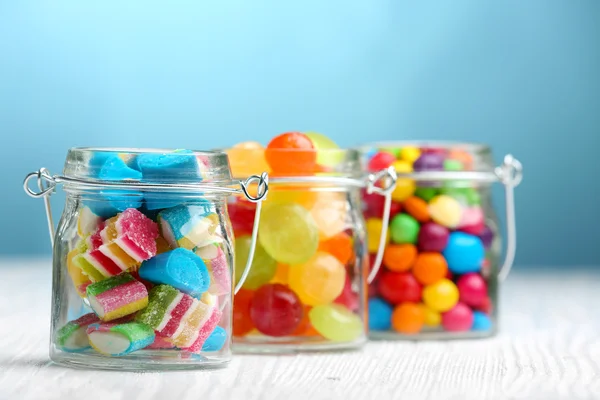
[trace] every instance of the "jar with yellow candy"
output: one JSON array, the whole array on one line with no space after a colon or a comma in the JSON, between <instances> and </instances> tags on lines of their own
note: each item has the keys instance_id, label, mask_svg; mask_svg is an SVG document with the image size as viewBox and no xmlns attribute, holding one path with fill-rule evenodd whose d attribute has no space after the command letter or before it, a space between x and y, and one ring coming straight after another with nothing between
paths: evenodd
<instances>
[{"instance_id":1,"label":"jar with yellow candy","mask_svg":"<svg viewBox=\"0 0 600 400\"><path fill-rule=\"evenodd\" d=\"M233 343L236 349L246 352L280 352L356 348L366 341L366 299L368 266L367 257L368 251L359 192L363 188L375 191L390 204L394 180L393 172L387 169L368 177L362 170L359 153L355 150L341 149L328 137L314 132L287 132L273 138L264 148L252 143L241 143L227 150L234 173L241 173L236 178L243 179L247 168L267 165L270 176L268 197L265 201L258 233L258 244L251 269L240 293L235 298L234 310ZM228 204L236 240L236 264L243 265L249 252L249 238L253 222L253 205L236 196ZM387 223L383 218L377 229L386 229Z\"/></svg>"},{"instance_id":2,"label":"jar with yellow candy","mask_svg":"<svg viewBox=\"0 0 600 400\"><path fill-rule=\"evenodd\" d=\"M465 143L409 142L372 143L361 148L365 169L370 172L392 167L398 175L396 185L393 191L388 235L383 237L379 234L382 223L383 203L380 197L364 194L366 224L370 253L375 254L379 242L385 243L383 265L369 289L369 325L371 338L400 339L434 339L483 337L493 335L497 328L498 282L510 271L515 249L515 235L513 189L521 180L521 164L511 156L506 156L502 165L494 169L490 147ZM500 265L500 242L497 219L491 201L491 185L494 181L504 184L506 196L507 246L505 260Z\"/></svg>"}]
</instances>

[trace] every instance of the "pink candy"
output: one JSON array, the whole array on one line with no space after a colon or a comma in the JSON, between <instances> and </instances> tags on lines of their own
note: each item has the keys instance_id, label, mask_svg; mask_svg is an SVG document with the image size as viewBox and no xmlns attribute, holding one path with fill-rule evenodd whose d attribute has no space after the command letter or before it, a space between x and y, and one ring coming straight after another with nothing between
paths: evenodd
<instances>
[{"instance_id":1,"label":"pink candy","mask_svg":"<svg viewBox=\"0 0 600 400\"><path fill-rule=\"evenodd\" d=\"M485 227L484 215L483 210L479 207L471 207L463 209L461 220L457 228L457 229L461 231L475 236L480 235L483 231Z\"/></svg>"},{"instance_id":2,"label":"pink candy","mask_svg":"<svg viewBox=\"0 0 600 400\"><path fill-rule=\"evenodd\" d=\"M484 302L487 296L487 285L482 276L476 273L468 273L458 278L457 285L460 295L460 301L472 307L478 307Z\"/></svg>"},{"instance_id":3,"label":"pink candy","mask_svg":"<svg viewBox=\"0 0 600 400\"><path fill-rule=\"evenodd\" d=\"M469 307L463 303L459 302L453 308L446 312L442 314L442 325L446 331L455 332L460 332L469 331L473 324L473 313Z\"/></svg>"}]
</instances>

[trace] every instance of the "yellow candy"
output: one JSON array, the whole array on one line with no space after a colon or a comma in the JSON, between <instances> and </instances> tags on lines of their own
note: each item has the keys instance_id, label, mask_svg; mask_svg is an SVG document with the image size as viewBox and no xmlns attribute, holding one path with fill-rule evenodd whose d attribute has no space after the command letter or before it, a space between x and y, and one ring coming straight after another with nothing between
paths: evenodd
<instances>
[{"instance_id":1,"label":"yellow candy","mask_svg":"<svg viewBox=\"0 0 600 400\"><path fill-rule=\"evenodd\" d=\"M406 161L412 164L413 163L420 157L421 153L421 151L416 147L410 146L406 146L401 149L399 154L401 159Z\"/></svg>"},{"instance_id":2,"label":"yellow candy","mask_svg":"<svg viewBox=\"0 0 600 400\"><path fill-rule=\"evenodd\" d=\"M368 251L371 253L375 253L378 251L380 238L383 224L381 219L377 218L369 218L366 222L367 241L368 247ZM386 238L386 245L390 240L390 232L388 228Z\"/></svg>"},{"instance_id":3,"label":"yellow candy","mask_svg":"<svg viewBox=\"0 0 600 400\"><path fill-rule=\"evenodd\" d=\"M424 324L430 327L436 327L440 325L441 323L441 314L438 312L428 307L424 304L419 305L423 311L424 317Z\"/></svg>"},{"instance_id":4,"label":"yellow candy","mask_svg":"<svg viewBox=\"0 0 600 400\"><path fill-rule=\"evenodd\" d=\"M82 238L94 232L97 228L99 224L102 220L99 216L95 215L88 207L82 207L79 212L77 223L77 230L78 236Z\"/></svg>"},{"instance_id":5,"label":"yellow candy","mask_svg":"<svg viewBox=\"0 0 600 400\"><path fill-rule=\"evenodd\" d=\"M459 299L459 292L455 284L451 281L447 279L442 279L433 284L425 286L422 294L424 303L430 308L439 312L444 312L449 310L455 306Z\"/></svg>"},{"instance_id":6,"label":"yellow candy","mask_svg":"<svg viewBox=\"0 0 600 400\"><path fill-rule=\"evenodd\" d=\"M273 185L269 187L268 198L267 196L266 204L283 203L296 203L310 211L317 200L318 196L318 192L310 191L305 188L300 187L296 188L290 187L284 187Z\"/></svg>"},{"instance_id":7,"label":"yellow candy","mask_svg":"<svg viewBox=\"0 0 600 400\"><path fill-rule=\"evenodd\" d=\"M392 198L394 201L401 202L407 199L413 195L416 189L416 186L414 180L407 178L398 178L395 189L392 193ZM408 162L404 160L396 160L392 165L399 174L405 173L409 173L413 171L412 165Z\"/></svg>"},{"instance_id":8,"label":"yellow candy","mask_svg":"<svg viewBox=\"0 0 600 400\"><path fill-rule=\"evenodd\" d=\"M232 175L239 178L247 177L253 175L259 175L263 172L270 172L270 168L265 157L265 150L261 144L256 142L244 142L236 145L232 148L227 150L226 152L228 156Z\"/></svg>"},{"instance_id":9,"label":"yellow candy","mask_svg":"<svg viewBox=\"0 0 600 400\"><path fill-rule=\"evenodd\" d=\"M451 228L456 228L461 221L462 213L462 208L459 202L455 199L446 195L438 195L431 200L429 204L429 212L432 219L439 224Z\"/></svg>"},{"instance_id":10,"label":"yellow candy","mask_svg":"<svg viewBox=\"0 0 600 400\"><path fill-rule=\"evenodd\" d=\"M269 282L269 283L273 284L277 283L285 285L289 284L288 283L289 269L289 265L280 263L278 263L276 269L275 275L273 277Z\"/></svg>"},{"instance_id":11,"label":"yellow candy","mask_svg":"<svg viewBox=\"0 0 600 400\"><path fill-rule=\"evenodd\" d=\"M82 269L77 266L73 261L74 258L80 254L81 254L80 249L76 248L67 253L67 270L72 280L78 294L82 297L86 297L85 287L84 285L91 282L89 278L83 273Z\"/></svg>"},{"instance_id":12,"label":"yellow candy","mask_svg":"<svg viewBox=\"0 0 600 400\"><path fill-rule=\"evenodd\" d=\"M325 240L334 236L346 228L347 214L348 205L344 193L334 192L318 192L317 200L313 205L310 212L318 228L320 240Z\"/></svg>"},{"instance_id":13,"label":"yellow candy","mask_svg":"<svg viewBox=\"0 0 600 400\"><path fill-rule=\"evenodd\" d=\"M344 265L333 256L327 253L321 252L317 252L310 260L303 264L295 265L290 265L288 276L289 287L295 292L303 303L311 306L328 304L334 301L341 293L345 284L346 272Z\"/></svg>"},{"instance_id":14,"label":"yellow candy","mask_svg":"<svg viewBox=\"0 0 600 400\"><path fill-rule=\"evenodd\" d=\"M403 160L398 160L391 164L395 169L397 173L408 173L413 172L413 168L411 164L407 161Z\"/></svg>"}]
</instances>

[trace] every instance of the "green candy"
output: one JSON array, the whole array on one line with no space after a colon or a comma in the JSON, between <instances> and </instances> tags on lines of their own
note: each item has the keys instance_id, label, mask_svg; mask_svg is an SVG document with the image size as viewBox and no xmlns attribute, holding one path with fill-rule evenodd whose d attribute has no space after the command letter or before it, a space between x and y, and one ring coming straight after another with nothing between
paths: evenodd
<instances>
[{"instance_id":1,"label":"green candy","mask_svg":"<svg viewBox=\"0 0 600 400\"><path fill-rule=\"evenodd\" d=\"M409 243L413 244L417 242L418 235L420 228L419 222L408 214L401 213L395 216L392 220L390 226L391 240L395 243L403 244L405 243Z\"/></svg>"},{"instance_id":2,"label":"green candy","mask_svg":"<svg viewBox=\"0 0 600 400\"><path fill-rule=\"evenodd\" d=\"M243 285L245 289L255 290L272 279L275 275L277 267L277 261L270 256L259 243L257 243L254 256L249 273ZM235 239L235 271L236 285L242 275L247 262L250 250L251 236L242 236Z\"/></svg>"},{"instance_id":3,"label":"green candy","mask_svg":"<svg viewBox=\"0 0 600 400\"><path fill-rule=\"evenodd\" d=\"M467 203L471 206L481 205L481 198L480 194L478 190L474 188L465 188L465 194L467 201Z\"/></svg>"},{"instance_id":4,"label":"green candy","mask_svg":"<svg viewBox=\"0 0 600 400\"><path fill-rule=\"evenodd\" d=\"M397 147L382 147L384 148L379 148L379 151L384 152L386 152L392 154L397 158L401 157L400 156L401 148Z\"/></svg>"},{"instance_id":5,"label":"green candy","mask_svg":"<svg viewBox=\"0 0 600 400\"><path fill-rule=\"evenodd\" d=\"M449 171L462 171L464 167L461 161L450 159L445 159L444 162L443 167L444 165L444 170Z\"/></svg>"},{"instance_id":6,"label":"green candy","mask_svg":"<svg viewBox=\"0 0 600 400\"><path fill-rule=\"evenodd\" d=\"M438 194L438 190L436 188L430 187L418 187L415 192L415 196L416 196L428 202Z\"/></svg>"},{"instance_id":7,"label":"green candy","mask_svg":"<svg viewBox=\"0 0 600 400\"><path fill-rule=\"evenodd\" d=\"M179 293L179 291L171 286L167 285L159 285L152 288L149 293L149 297L148 306L137 314L135 318L136 321L143 323L155 329L157 329L163 319L168 308L175 299Z\"/></svg>"}]
</instances>

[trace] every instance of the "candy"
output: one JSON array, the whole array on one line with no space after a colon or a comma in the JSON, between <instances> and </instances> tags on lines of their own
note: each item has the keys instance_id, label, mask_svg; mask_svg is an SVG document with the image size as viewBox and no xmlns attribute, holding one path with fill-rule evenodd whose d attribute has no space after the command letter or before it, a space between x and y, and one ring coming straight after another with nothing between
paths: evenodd
<instances>
[{"instance_id":1,"label":"candy","mask_svg":"<svg viewBox=\"0 0 600 400\"><path fill-rule=\"evenodd\" d=\"M136 315L135 320L151 327L162 336L168 338L172 337L178 328L184 315L194 303L194 299L190 296L181 292L169 285L156 285L149 291L148 302L148 306L141 311Z\"/></svg>"},{"instance_id":2,"label":"candy","mask_svg":"<svg viewBox=\"0 0 600 400\"><path fill-rule=\"evenodd\" d=\"M428 307L424 304L419 304L423 312L424 318L424 323L426 326L433 327L438 327L441 323L441 315L439 312Z\"/></svg>"},{"instance_id":3,"label":"candy","mask_svg":"<svg viewBox=\"0 0 600 400\"><path fill-rule=\"evenodd\" d=\"M264 249L258 242L256 246L253 260L247 277L243 285L245 289L255 290L272 279L276 273L277 263ZM235 271L236 283L239 282L247 263L252 239L250 236L242 236L236 238L235 245Z\"/></svg>"},{"instance_id":4,"label":"candy","mask_svg":"<svg viewBox=\"0 0 600 400\"><path fill-rule=\"evenodd\" d=\"M136 159L135 165L142 173L145 180L162 181L171 177L176 176L180 179L192 180L196 180L200 177L199 174L198 163L194 152L189 150L176 150L170 153L150 153L140 154Z\"/></svg>"},{"instance_id":5,"label":"candy","mask_svg":"<svg viewBox=\"0 0 600 400\"><path fill-rule=\"evenodd\" d=\"M236 202L228 203L227 207L233 229L236 235L251 235L253 229L256 205L253 203L236 198ZM272 202L272 193L270 188L269 195L269 201Z\"/></svg>"},{"instance_id":6,"label":"candy","mask_svg":"<svg viewBox=\"0 0 600 400\"><path fill-rule=\"evenodd\" d=\"M78 352L90 348L90 346L86 332L87 329L90 324L98 322L99 318L93 313L89 313L75 320L69 322L58 330L56 342L61 349L68 352Z\"/></svg>"},{"instance_id":7,"label":"candy","mask_svg":"<svg viewBox=\"0 0 600 400\"><path fill-rule=\"evenodd\" d=\"M330 238L319 243L318 250L331 254L338 259L341 263L345 265L350 261L353 256L353 240L351 236L344 232L341 232Z\"/></svg>"},{"instance_id":8,"label":"candy","mask_svg":"<svg viewBox=\"0 0 600 400\"><path fill-rule=\"evenodd\" d=\"M483 244L485 249L490 249L493 243L494 235L495 237L494 232L490 227L486 225L483 229L481 233L480 232L479 237Z\"/></svg>"},{"instance_id":9,"label":"candy","mask_svg":"<svg viewBox=\"0 0 600 400\"><path fill-rule=\"evenodd\" d=\"M406 161L410 163L413 163L420 157L421 153L420 149L416 147L412 146L403 146L399 153L399 158Z\"/></svg>"},{"instance_id":10,"label":"candy","mask_svg":"<svg viewBox=\"0 0 600 400\"><path fill-rule=\"evenodd\" d=\"M210 333L205 331L209 328L211 332L218 322L220 315L217 305L217 297L208 293L204 293L200 300L194 298L192 304L183 315L179 325L171 337L174 345L180 348L192 352L200 351L203 342Z\"/></svg>"},{"instance_id":11,"label":"candy","mask_svg":"<svg viewBox=\"0 0 600 400\"><path fill-rule=\"evenodd\" d=\"M446 312L442 313L442 324L445 330L452 332L461 332L470 330L473 325L473 313L470 308L466 305L462 303L457 303L453 308Z\"/></svg>"},{"instance_id":12,"label":"candy","mask_svg":"<svg viewBox=\"0 0 600 400\"><path fill-rule=\"evenodd\" d=\"M226 151L229 160L232 176L239 178L245 178L255 174L259 174L263 172L270 172L270 168L265 158L265 149L260 143L254 142L243 142L236 145Z\"/></svg>"},{"instance_id":13,"label":"candy","mask_svg":"<svg viewBox=\"0 0 600 400\"><path fill-rule=\"evenodd\" d=\"M108 223L104 229L100 233L103 244L114 243L118 245L126 254L137 262L141 262L155 256L157 251L156 240L159 237L157 224L139 211L135 209L127 209L117 216L117 218Z\"/></svg>"},{"instance_id":14,"label":"candy","mask_svg":"<svg viewBox=\"0 0 600 400\"><path fill-rule=\"evenodd\" d=\"M446 275L448 269L446 261L441 254L432 252L421 252L416 258L416 260L412 269L413 274L420 283L424 285L430 285L444 278Z\"/></svg>"},{"instance_id":15,"label":"candy","mask_svg":"<svg viewBox=\"0 0 600 400\"><path fill-rule=\"evenodd\" d=\"M288 132L279 135L272 139L267 146L265 154L266 159L274 174L279 175L287 175L308 174L314 172L316 164L317 155L313 144L309 137L299 132Z\"/></svg>"},{"instance_id":16,"label":"candy","mask_svg":"<svg viewBox=\"0 0 600 400\"><path fill-rule=\"evenodd\" d=\"M204 262L207 268L209 275L210 285L208 289L208 292L215 295L221 295L231 293L231 275L226 256L221 247L215 244L211 244L197 249L195 252Z\"/></svg>"},{"instance_id":17,"label":"candy","mask_svg":"<svg viewBox=\"0 0 600 400\"><path fill-rule=\"evenodd\" d=\"M137 281L128 272L123 274L106 279L102 281L91 284L85 289L89 300L90 306L102 321L110 321L133 313L144 308L148 305L148 292L145 286L141 282Z\"/></svg>"},{"instance_id":18,"label":"candy","mask_svg":"<svg viewBox=\"0 0 600 400\"><path fill-rule=\"evenodd\" d=\"M144 348L152 344L155 338L155 333L151 328L144 324L136 322L127 322L125 323L95 323L88 326L87 333L90 345L99 353L110 356L123 356Z\"/></svg>"},{"instance_id":19,"label":"candy","mask_svg":"<svg viewBox=\"0 0 600 400\"><path fill-rule=\"evenodd\" d=\"M385 197L380 194L376 193L369 193L363 192L363 202L367 205L364 214L365 218L382 218L384 209L385 201ZM390 206L390 218L391 218L400 212L402 208L400 203L396 202L392 202Z\"/></svg>"},{"instance_id":20,"label":"candy","mask_svg":"<svg viewBox=\"0 0 600 400\"><path fill-rule=\"evenodd\" d=\"M396 307L392 313L391 322L393 329L400 333L407 334L414 334L420 332L425 322L425 316L423 310L418 304L407 302Z\"/></svg>"},{"instance_id":21,"label":"candy","mask_svg":"<svg viewBox=\"0 0 600 400\"><path fill-rule=\"evenodd\" d=\"M210 279L208 271L204 261L193 252L183 248L179 248L156 256L144 262L139 269L139 274L142 279L158 284L165 284L170 285L183 292L195 297L207 291L210 285Z\"/></svg>"},{"instance_id":22,"label":"candy","mask_svg":"<svg viewBox=\"0 0 600 400\"><path fill-rule=\"evenodd\" d=\"M401 272L410 270L417 256L417 247L411 244L401 244L399 245L391 244L386 246L383 258L383 264L391 271Z\"/></svg>"},{"instance_id":23,"label":"candy","mask_svg":"<svg viewBox=\"0 0 600 400\"><path fill-rule=\"evenodd\" d=\"M331 304L327 305L321 305L313 307L309 312L309 318L312 325L317 332L327 339L332 341L347 342L355 340L363 334L364 330L364 325L360 318L354 313L342 305L338 304Z\"/></svg>"},{"instance_id":24,"label":"candy","mask_svg":"<svg viewBox=\"0 0 600 400\"><path fill-rule=\"evenodd\" d=\"M371 298L368 302L368 315L369 329L375 331L383 331L391 329L392 306L383 300L379 298Z\"/></svg>"},{"instance_id":25,"label":"candy","mask_svg":"<svg viewBox=\"0 0 600 400\"><path fill-rule=\"evenodd\" d=\"M444 169L444 158L442 155L435 153L422 153L418 159L414 161L413 166L414 170L419 172L424 171L439 171Z\"/></svg>"},{"instance_id":26,"label":"candy","mask_svg":"<svg viewBox=\"0 0 600 400\"><path fill-rule=\"evenodd\" d=\"M228 338L227 331L223 328L217 325L215 328L206 340L203 345L201 350L207 352L215 352L221 350Z\"/></svg>"},{"instance_id":27,"label":"candy","mask_svg":"<svg viewBox=\"0 0 600 400\"><path fill-rule=\"evenodd\" d=\"M445 227L434 222L428 222L420 226L417 242L420 251L433 252L440 252L444 250L448 242L449 234L449 230Z\"/></svg>"},{"instance_id":28,"label":"candy","mask_svg":"<svg viewBox=\"0 0 600 400\"><path fill-rule=\"evenodd\" d=\"M484 303L487 297L487 285L484 279L479 274L473 273L468 273L461 276L457 281L457 286L460 296L460 301L468 306L477 307Z\"/></svg>"},{"instance_id":29,"label":"candy","mask_svg":"<svg viewBox=\"0 0 600 400\"><path fill-rule=\"evenodd\" d=\"M345 153L341 151L336 143L325 135L315 132L305 132L305 135L312 141L313 145L317 152L317 157L316 162L321 166L333 168L343 162Z\"/></svg>"},{"instance_id":30,"label":"candy","mask_svg":"<svg viewBox=\"0 0 600 400\"><path fill-rule=\"evenodd\" d=\"M491 320L488 315L482 312L478 311L473 311L473 323L470 330L477 331L488 331L492 329L492 324Z\"/></svg>"},{"instance_id":31,"label":"candy","mask_svg":"<svg viewBox=\"0 0 600 400\"><path fill-rule=\"evenodd\" d=\"M341 294L344 287L346 272L343 264L330 254L321 252L317 252L310 260L303 264L291 265L289 270L288 281L290 287L298 296L304 304L313 306L330 303Z\"/></svg>"},{"instance_id":32,"label":"candy","mask_svg":"<svg viewBox=\"0 0 600 400\"><path fill-rule=\"evenodd\" d=\"M234 296L233 319L232 324L233 336L242 336L248 333L254 329L254 324L250 316L250 307L251 301L254 295L253 291L244 289L240 289Z\"/></svg>"},{"instance_id":33,"label":"candy","mask_svg":"<svg viewBox=\"0 0 600 400\"><path fill-rule=\"evenodd\" d=\"M218 216L211 212L209 202L201 205L181 205L161 211L158 215L158 220L160 227L161 234L167 241L172 248L182 247L190 250L207 245L215 241L215 231L219 224Z\"/></svg>"},{"instance_id":34,"label":"candy","mask_svg":"<svg viewBox=\"0 0 600 400\"><path fill-rule=\"evenodd\" d=\"M313 218L305 208L296 204L282 203L268 204L263 208L259 232L259 241L268 254L279 262L290 264L297 264L305 262L313 256L318 249L319 234L317 226Z\"/></svg>"},{"instance_id":35,"label":"candy","mask_svg":"<svg viewBox=\"0 0 600 400\"><path fill-rule=\"evenodd\" d=\"M421 298L421 286L411 273L405 272L393 272L385 271L379 279L378 286L378 290L380 295L391 304L398 304L404 302L418 302Z\"/></svg>"},{"instance_id":36,"label":"candy","mask_svg":"<svg viewBox=\"0 0 600 400\"><path fill-rule=\"evenodd\" d=\"M438 195L431 200L429 204L429 210L431 217L435 222L452 229L456 228L460 222L462 217L462 209L460 203L452 197L445 195Z\"/></svg>"},{"instance_id":37,"label":"candy","mask_svg":"<svg viewBox=\"0 0 600 400\"><path fill-rule=\"evenodd\" d=\"M218 308L214 307L211 311L209 318L205 322L201 323L197 336L196 340L188 347L181 348L187 352L197 353L201 351L206 341L214 330L221 319L222 313Z\"/></svg>"},{"instance_id":38,"label":"candy","mask_svg":"<svg viewBox=\"0 0 600 400\"><path fill-rule=\"evenodd\" d=\"M452 159L445 159L443 163L443 169L447 171L461 171L465 168L464 167L461 161Z\"/></svg>"},{"instance_id":39,"label":"candy","mask_svg":"<svg viewBox=\"0 0 600 400\"><path fill-rule=\"evenodd\" d=\"M88 276L84 274L82 269L77 265L75 263L74 258L80 255L80 250L76 248L67 253L67 270L70 276L78 294L82 297L85 297L86 294L85 289L91 282Z\"/></svg>"},{"instance_id":40,"label":"candy","mask_svg":"<svg viewBox=\"0 0 600 400\"><path fill-rule=\"evenodd\" d=\"M378 171L389 167L396 159L395 155L391 153L383 151L380 151L373 156L369 161L367 167L369 171Z\"/></svg>"},{"instance_id":41,"label":"candy","mask_svg":"<svg viewBox=\"0 0 600 400\"><path fill-rule=\"evenodd\" d=\"M400 202L404 201L409 198L413 195L416 189L415 181L413 179L402 177L398 177L395 188L392 192L391 198L395 201ZM398 174L405 174L414 171L411 165L405 161L397 161L392 164Z\"/></svg>"},{"instance_id":42,"label":"candy","mask_svg":"<svg viewBox=\"0 0 600 400\"><path fill-rule=\"evenodd\" d=\"M343 231L346 227L348 215L347 212L347 201L344 193L332 192L322 192L318 194L317 200L309 211L316 224L318 229L320 239L325 240Z\"/></svg>"},{"instance_id":43,"label":"candy","mask_svg":"<svg viewBox=\"0 0 600 400\"><path fill-rule=\"evenodd\" d=\"M359 308L359 299L358 294L356 289L353 289L353 283L348 273L346 276L345 283L341 293L334 301L334 303L341 304L345 306L349 309L356 312Z\"/></svg>"},{"instance_id":44,"label":"candy","mask_svg":"<svg viewBox=\"0 0 600 400\"><path fill-rule=\"evenodd\" d=\"M367 246L369 253L375 253L378 251L380 242L381 235L383 224L382 220L378 218L370 218L366 220ZM386 234L385 244L389 243L390 239L390 230L388 230Z\"/></svg>"},{"instance_id":45,"label":"candy","mask_svg":"<svg viewBox=\"0 0 600 400\"><path fill-rule=\"evenodd\" d=\"M438 189L433 187L418 187L415 191L415 196L416 196L428 202L436 196L438 195Z\"/></svg>"},{"instance_id":46,"label":"candy","mask_svg":"<svg viewBox=\"0 0 600 400\"><path fill-rule=\"evenodd\" d=\"M451 281L445 278L423 288L423 300L426 305L434 310L441 312L444 312L449 310L456 305L459 299L459 293L455 284Z\"/></svg>"},{"instance_id":47,"label":"candy","mask_svg":"<svg viewBox=\"0 0 600 400\"><path fill-rule=\"evenodd\" d=\"M250 316L258 331L266 335L273 336L285 336L293 333L302 319L303 311L303 307L297 295L290 289L280 284L266 284L256 291L250 303Z\"/></svg>"},{"instance_id":48,"label":"candy","mask_svg":"<svg viewBox=\"0 0 600 400\"><path fill-rule=\"evenodd\" d=\"M402 213L395 216L391 221L389 229L391 233L391 240L395 243L400 243L398 244L407 243L416 243L420 227L418 222L412 217L406 214Z\"/></svg>"},{"instance_id":49,"label":"candy","mask_svg":"<svg viewBox=\"0 0 600 400\"><path fill-rule=\"evenodd\" d=\"M89 207L81 207L78 212L77 227L77 232L80 238L83 238L92 233L95 232L98 227L102 221L102 218L92 212Z\"/></svg>"},{"instance_id":50,"label":"candy","mask_svg":"<svg viewBox=\"0 0 600 400\"><path fill-rule=\"evenodd\" d=\"M155 349L153 350L162 349L173 349L176 347L165 337L160 335L159 333L155 332L155 338L153 343L146 347L148 349Z\"/></svg>"},{"instance_id":51,"label":"candy","mask_svg":"<svg viewBox=\"0 0 600 400\"><path fill-rule=\"evenodd\" d=\"M415 196L411 196L404 201L403 205L405 211L419 222L422 223L428 222L430 218L427 202L419 197Z\"/></svg>"},{"instance_id":52,"label":"candy","mask_svg":"<svg viewBox=\"0 0 600 400\"><path fill-rule=\"evenodd\" d=\"M481 269L481 265L485 256L485 252L482 241L478 237L461 232L452 232L449 237L448 243L442 254L447 260L449 269L454 273L459 274L464 274L470 272L477 272Z\"/></svg>"},{"instance_id":53,"label":"candy","mask_svg":"<svg viewBox=\"0 0 600 400\"><path fill-rule=\"evenodd\" d=\"M457 229L463 232L474 235L478 235L482 233L485 227L484 215L482 209L479 207L470 207L463 210L462 217Z\"/></svg>"},{"instance_id":54,"label":"candy","mask_svg":"<svg viewBox=\"0 0 600 400\"><path fill-rule=\"evenodd\" d=\"M269 282L270 283L280 283L284 285L287 285L288 281L289 271L289 265L285 264L278 263L276 267L276 271L274 276L273 276Z\"/></svg>"}]
</instances>

